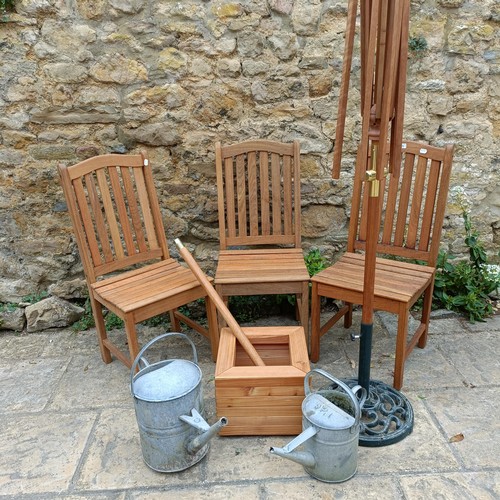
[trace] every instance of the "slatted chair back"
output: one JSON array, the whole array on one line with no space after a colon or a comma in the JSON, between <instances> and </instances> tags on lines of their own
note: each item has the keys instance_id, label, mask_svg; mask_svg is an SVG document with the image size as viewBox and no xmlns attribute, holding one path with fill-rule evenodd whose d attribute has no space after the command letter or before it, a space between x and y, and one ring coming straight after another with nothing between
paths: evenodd
<instances>
[{"instance_id":1,"label":"slatted chair back","mask_svg":"<svg viewBox=\"0 0 500 500\"><path fill-rule=\"evenodd\" d=\"M301 243L300 222L300 148L298 140L289 144L266 140L254 140L227 146L216 143L216 170L217 174L220 245L221 250L237 246L284 245L299 247Z\"/></svg>"},{"instance_id":2,"label":"slatted chair back","mask_svg":"<svg viewBox=\"0 0 500 500\"><path fill-rule=\"evenodd\" d=\"M396 175L389 174L380 184L380 192L384 194L383 201L380 205L381 224L377 252L384 254L422 261L434 267L437 259L450 179L453 153L453 145L448 145L444 149L409 141L403 144L403 158L402 167ZM348 243L348 252L365 249L367 226L366 208L369 192L365 188L368 183L363 182L364 169L358 168L355 175L351 216Z\"/></svg>"},{"instance_id":3,"label":"slatted chair back","mask_svg":"<svg viewBox=\"0 0 500 500\"><path fill-rule=\"evenodd\" d=\"M87 280L93 284L98 277L142 263L155 260L169 258L169 253L157 197L148 158L145 153L133 155L108 154L88 159L72 166L59 166L63 190L66 198Z\"/></svg>"}]
</instances>

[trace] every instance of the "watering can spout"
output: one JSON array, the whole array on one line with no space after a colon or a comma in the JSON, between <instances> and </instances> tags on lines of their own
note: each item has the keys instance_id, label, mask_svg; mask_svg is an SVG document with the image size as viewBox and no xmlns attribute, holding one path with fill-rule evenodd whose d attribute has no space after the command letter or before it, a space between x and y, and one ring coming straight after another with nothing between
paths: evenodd
<instances>
[{"instance_id":1,"label":"watering can spout","mask_svg":"<svg viewBox=\"0 0 500 500\"><path fill-rule=\"evenodd\" d=\"M182 421L204 432L196 436L189 441L188 442L186 447L188 453L194 454L209 442L211 438L215 436L223 426L224 427L228 422L227 418L222 417L211 426L210 426L196 410L192 409L191 416L184 415L179 417Z\"/></svg>"},{"instance_id":2,"label":"watering can spout","mask_svg":"<svg viewBox=\"0 0 500 500\"><path fill-rule=\"evenodd\" d=\"M310 452L306 451L288 451L284 448L271 447L270 450L271 453L290 460L300 464L305 467L315 467L316 463L315 457Z\"/></svg>"},{"instance_id":3,"label":"watering can spout","mask_svg":"<svg viewBox=\"0 0 500 500\"><path fill-rule=\"evenodd\" d=\"M271 447L270 452L279 456L296 462L306 467L313 468L316 464L316 460L313 454L307 451L293 451L299 446L303 444L311 438L317 433L317 429L311 426L307 428L299 435L282 448Z\"/></svg>"}]
</instances>

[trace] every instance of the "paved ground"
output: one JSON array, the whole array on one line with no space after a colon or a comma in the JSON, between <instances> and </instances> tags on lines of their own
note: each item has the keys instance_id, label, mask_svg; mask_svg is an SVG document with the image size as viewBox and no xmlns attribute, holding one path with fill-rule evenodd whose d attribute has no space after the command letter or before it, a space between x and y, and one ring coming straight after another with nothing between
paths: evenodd
<instances>
[{"instance_id":1,"label":"paved ground","mask_svg":"<svg viewBox=\"0 0 500 500\"><path fill-rule=\"evenodd\" d=\"M499 427L500 403L500 315L485 323L470 324L457 317L433 320L428 347L424 350L416 349L407 362L403 392L411 401L415 414L414 432L398 444L380 448L359 448L358 471L352 479L341 484L326 484L310 478L300 465L269 455L269 447L287 444L289 437L227 437L214 439L208 454L200 463L181 473L163 474L152 471L143 463L132 399L128 387L130 373L118 360L106 366L100 359L94 332L53 331L36 334L0 334L0 420L0 498L103 498L122 499L193 498L216 499L236 498L263 499L278 498L299 499L393 499L500 499L500 431ZM357 375L357 345L341 327L336 327L322 339L320 366L339 378ZM372 377L390 383L394 348L391 321L377 315L372 362ZM209 423L214 421L214 368L205 339L193 334L204 375L203 384ZM141 335L142 342L164 331L144 328ZM184 356L180 345L173 345L166 358ZM274 318L275 324L287 324L292 320ZM463 440L452 439L461 433Z\"/></svg>"}]
</instances>

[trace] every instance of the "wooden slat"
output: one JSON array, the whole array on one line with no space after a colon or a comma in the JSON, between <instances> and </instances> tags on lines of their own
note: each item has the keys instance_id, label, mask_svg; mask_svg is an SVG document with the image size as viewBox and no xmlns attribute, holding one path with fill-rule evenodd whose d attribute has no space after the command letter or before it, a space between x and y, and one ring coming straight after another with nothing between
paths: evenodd
<instances>
[{"instance_id":1,"label":"wooden slat","mask_svg":"<svg viewBox=\"0 0 500 500\"><path fill-rule=\"evenodd\" d=\"M270 217L269 206L270 202L269 189L269 154L265 151L260 151L259 154L260 182L260 192L261 214L261 234L266 236L271 235Z\"/></svg>"},{"instance_id":2,"label":"wooden slat","mask_svg":"<svg viewBox=\"0 0 500 500\"><path fill-rule=\"evenodd\" d=\"M143 162L143 158L141 154L133 155L109 154L105 155L102 155L84 160L78 164L67 167L64 167L66 170L70 179L73 180L84 176L101 168L106 168L111 165L120 165L126 167L141 166Z\"/></svg>"},{"instance_id":3,"label":"wooden slat","mask_svg":"<svg viewBox=\"0 0 500 500\"><path fill-rule=\"evenodd\" d=\"M152 216L153 228L157 243L162 253L162 258L169 258L169 252L163 224L163 220L155 185L153 179L151 168L148 160L144 153L144 165L142 169L144 181L148 197L147 203Z\"/></svg>"},{"instance_id":4,"label":"wooden slat","mask_svg":"<svg viewBox=\"0 0 500 500\"><path fill-rule=\"evenodd\" d=\"M220 249L227 249L226 238L226 218L225 193L224 169L225 167L222 156L222 149L221 144L218 140L215 145L216 176L217 180L217 201L219 218L219 231Z\"/></svg>"},{"instance_id":5,"label":"wooden slat","mask_svg":"<svg viewBox=\"0 0 500 500\"><path fill-rule=\"evenodd\" d=\"M301 187L300 164L300 144L298 140L293 141L293 180L292 178L293 186L293 217L295 244L296 249L301 247Z\"/></svg>"},{"instance_id":6,"label":"wooden slat","mask_svg":"<svg viewBox=\"0 0 500 500\"><path fill-rule=\"evenodd\" d=\"M281 182L281 160L278 154L273 153L271 156L271 169L272 197L272 235L282 235L282 219L281 215L282 211Z\"/></svg>"},{"instance_id":7,"label":"wooden slat","mask_svg":"<svg viewBox=\"0 0 500 500\"><path fill-rule=\"evenodd\" d=\"M288 156L283 156L283 212L284 234L293 234L292 216L293 212L292 184L291 158Z\"/></svg>"},{"instance_id":8,"label":"wooden slat","mask_svg":"<svg viewBox=\"0 0 500 500\"><path fill-rule=\"evenodd\" d=\"M146 243L140 214L133 183L129 168L121 168L122 179L125 191L126 199L134 231L136 241L138 246L139 252L145 252L148 250Z\"/></svg>"},{"instance_id":9,"label":"wooden slat","mask_svg":"<svg viewBox=\"0 0 500 500\"><path fill-rule=\"evenodd\" d=\"M419 156L416 173L415 180L413 187L411 206L407 231L406 246L415 249L419 224L421 217L421 208L424 191L427 165L427 157Z\"/></svg>"},{"instance_id":10,"label":"wooden slat","mask_svg":"<svg viewBox=\"0 0 500 500\"><path fill-rule=\"evenodd\" d=\"M238 228L237 234L241 237L246 237L248 233L247 230L247 193L246 186L245 163L245 155L238 155L236 158L236 175L237 197L237 206Z\"/></svg>"},{"instance_id":11,"label":"wooden slat","mask_svg":"<svg viewBox=\"0 0 500 500\"><path fill-rule=\"evenodd\" d=\"M225 189L226 211L225 211L227 226L227 233L228 237L235 237L237 233L236 234L235 202L234 181L233 158L229 157L224 159L224 169L225 173L224 177L225 183Z\"/></svg>"},{"instance_id":12,"label":"wooden slat","mask_svg":"<svg viewBox=\"0 0 500 500\"><path fill-rule=\"evenodd\" d=\"M96 170L96 175L105 216L108 226L109 233L113 244L114 255L119 259L124 258L124 253L118 225L115 213L115 207L112 200L107 179L103 169Z\"/></svg>"},{"instance_id":13,"label":"wooden slat","mask_svg":"<svg viewBox=\"0 0 500 500\"><path fill-rule=\"evenodd\" d=\"M138 198L141 210L143 223L144 225L149 248L154 249L159 248L159 243L156 234L155 226L152 215L148 193L146 187L143 170L135 168L133 171L137 193Z\"/></svg>"},{"instance_id":14,"label":"wooden slat","mask_svg":"<svg viewBox=\"0 0 500 500\"><path fill-rule=\"evenodd\" d=\"M78 178L73 181L73 187L83 228L85 235L82 235L82 244L85 244L85 240L86 240L91 257L93 266L95 266L103 263L103 260L95 234L94 225L88 206L88 202L82 180L82 178Z\"/></svg>"},{"instance_id":15,"label":"wooden slat","mask_svg":"<svg viewBox=\"0 0 500 500\"><path fill-rule=\"evenodd\" d=\"M255 151L250 151L247 156L248 182L248 192L249 214L250 230L249 232L251 236L255 236L259 234L259 221L258 198L257 173L256 156Z\"/></svg>"},{"instance_id":16,"label":"wooden slat","mask_svg":"<svg viewBox=\"0 0 500 500\"><path fill-rule=\"evenodd\" d=\"M156 250L138 253L131 256L128 256L120 260L115 260L99 265L95 266L94 270L97 276L105 275L134 265L157 259L162 257L162 252L160 249L156 249Z\"/></svg>"},{"instance_id":17,"label":"wooden slat","mask_svg":"<svg viewBox=\"0 0 500 500\"><path fill-rule=\"evenodd\" d=\"M105 223L101 210L102 209L99 197L95 183L94 176L90 174L84 175L87 192L94 221L95 228L98 238L98 242L105 262L109 262L113 260L113 256L108 238L108 235Z\"/></svg>"},{"instance_id":18,"label":"wooden slat","mask_svg":"<svg viewBox=\"0 0 500 500\"><path fill-rule=\"evenodd\" d=\"M385 206L385 214L382 238L382 243L386 244L390 244L392 239L396 205L399 185L399 171L397 176L390 176L387 198Z\"/></svg>"},{"instance_id":19,"label":"wooden slat","mask_svg":"<svg viewBox=\"0 0 500 500\"><path fill-rule=\"evenodd\" d=\"M234 156L247 153L250 151L266 151L270 153L275 153L281 155L293 155L293 145L291 144L278 142L269 140L260 139L256 140L243 141L236 144L224 146L222 149L222 153L223 157Z\"/></svg>"},{"instance_id":20,"label":"wooden slat","mask_svg":"<svg viewBox=\"0 0 500 500\"><path fill-rule=\"evenodd\" d=\"M136 253L136 249L133 238L130 223L120 182L120 178L116 167L109 167L108 171L115 201L118 213L118 216L125 245L127 255L133 255Z\"/></svg>"},{"instance_id":21,"label":"wooden slat","mask_svg":"<svg viewBox=\"0 0 500 500\"><path fill-rule=\"evenodd\" d=\"M409 204L411 186L413 175L413 167L415 158L414 155L407 152L405 157L404 170L400 190L398 210L398 214L396 222L396 226L393 241L394 245L399 246L403 246L406 228L408 208Z\"/></svg>"},{"instance_id":22,"label":"wooden slat","mask_svg":"<svg viewBox=\"0 0 500 500\"><path fill-rule=\"evenodd\" d=\"M418 246L419 250L427 251L429 246L431 230L432 230L432 225L434 218L434 213L440 170L440 162L432 160L430 164L430 169L425 198L425 204L421 224L419 242Z\"/></svg>"}]
</instances>

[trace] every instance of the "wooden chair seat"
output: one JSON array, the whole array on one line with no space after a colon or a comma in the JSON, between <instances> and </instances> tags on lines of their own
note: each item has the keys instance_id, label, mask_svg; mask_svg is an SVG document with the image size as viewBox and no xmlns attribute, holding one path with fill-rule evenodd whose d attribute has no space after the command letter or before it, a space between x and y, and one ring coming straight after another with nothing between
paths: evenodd
<instances>
[{"instance_id":1,"label":"wooden chair seat","mask_svg":"<svg viewBox=\"0 0 500 500\"><path fill-rule=\"evenodd\" d=\"M421 295L434 275L436 268L415 264L376 257L376 271L374 308L395 313L399 312L400 302L411 307ZM312 277L311 281L317 283L319 295L331 298L337 298L341 295L344 301L358 304L362 303L364 279L364 255L347 252L333 265Z\"/></svg>"},{"instance_id":2,"label":"wooden chair seat","mask_svg":"<svg viewBox=\"0 0 500 500\"><path fill-rule=\"evenodd\" d=\"M151 265L136 271L132 271L93 283L91 286L95 294L103 305L113 312L118 311L124 314L134 313L136 324L152 316L149 308L153 303L158 309L158 314L164 311L179 307L203 295L200 284L191 271L171 258ZM165 288L165 282L169 282L169 287ZM142 311L147 308L147 312Z\"/></svg>"},{"instance_id":3,"label":"wooden chair seat","mask_svg":"<svg viewBox=\"0 0 500 500\"><path fill-rule=\"evenodd\" d=\"M301 249L290 248L292 249L265 249L220 251L218 265L215 278L217 284L223 284L227 293L231 284L238 285L238 290L242 290L240 284L245 283L251 290L253 284L258 284L261 290L264 283L269 283L269 289L275 294L281 283L297 282L297 293L301 293L302 281L309 280L309 276ZM290 294L290 286L286 286Z\"/></svg>"}]
</instances>

